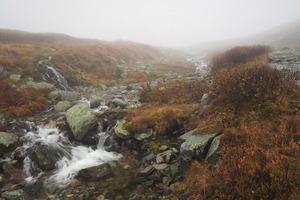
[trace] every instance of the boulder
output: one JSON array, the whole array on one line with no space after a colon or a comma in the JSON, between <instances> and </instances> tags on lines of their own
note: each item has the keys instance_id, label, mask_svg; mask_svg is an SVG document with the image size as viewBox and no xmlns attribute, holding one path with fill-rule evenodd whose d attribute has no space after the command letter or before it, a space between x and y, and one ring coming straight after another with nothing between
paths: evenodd
<instances>
[{"instance_id":1,"label":"boulder","mask_svg":"<svg viewBox=\"0 0 300 200\"><path fill-rule=\"evenodd\" d=\"M97 124L97 118L93 113L88 104L84 103L80 103L70 108L66 113L66 118L75 139L77 140L81 140L88 132L90 130Z\"/></svg>"},{"instance_id":2,"label":"boulder","mask_svg":"<svg viewBox=\"0 0 300 200\"><path fill-rule=\"evenodd\" d=\"M123 139L128 139L132 137L132 134L128 131L123 128L123 124L124 126L125 121L123 121L118 124L118 125L114 130L115 135L120 138Z\"/></svg>"},{"instance_id":3,"label":"boulder","mask_svg":"<svg viewBox=\"0 0 300 200\"><path fill-rule=\"evenodd\" d=\"M210 162L214 162L218 161L220 154L219 156L220 140L221 135L220 135L216 137L212 140L210 147L208 151L205 159L209 161Z\"/></svg>"},{"instance_id":4,"label":"boulder","mask_svg":"<svg viewBox=\"0 0 300 200\"><path fill-rule=\"evenodd\" d=\"M84 179L88 181L92 181L99 180L105 178L111 174L112 173L110 168L109 164L106 163L101 165L89 168L83 169L79 171L79 175L84 178Z\"/></svg>"},{"instance_id":5,"label":"boulder","mask_svg":"<svg viewBox=\"0 0 300 200\"><path fill-rule=\"evenodd\" d=\"M78 94L74 92L70 91L67 91L59 90L57 91L53 91L49 93L48 98L49 100L53 101L57 100L64 101L73 101L77 99L78 98Z\"/></svg>"},{"instance_id":6,"label":"boulder","mask_svg":"<svg viewBox=\"0 0 300 200\"><path fill-rule=\"evenodd\" d=\"M45 171L47 171L55 169L56 162L63 156L62 153L54 149L49 146L45 145L37 145L39 146L35 146L30 150L32 151L30 155L30 157L35 164L40 168Z\"/></svg>"},{"instance_id":7,"label":"boulder","mask_svg":"<svg viewBox=\"0 0 300 200\"><path fill-rule=\"evenodd\" d=\"M92 108L96 108L100 106L102 101L103 101L103 98L94 96L90 99L90 107Z\"/></svg>"},{"instance_id":8,"label":"boulder","mask_svg":"<svg viewBox=\"0 0 300 200\"><path fill-rule=\"evenodd\" d=\"M160 153L156 156L156 162L157 164L164 163L170 163L173 156L173 151L171 150L167 150L167 151Z\"/></svg>"},{"instance_id":9,"label":"boulder","mask_svg":"<svg viewBox=\"0 0 300 200\"><path fill-rule=\"evenodd\" d=\"M135 133L134 138L139 141L143 141L149 139L151 136L151 134L146 133L142 133L140 134L136 134Z\"/></svg>"},{"instance_id":10,"label":"boulder","mask_svg":"<svg viewBox=\"0 0 300 200\"><path fill-rule=\"evenodd\" d=\"M180 150L180 162L184 169L187 169L192 159L195 158L200 160L205 158L207 154L211 142L215 136L215 134L207 134L203 135L193 135L187 138L185 142L183 143L182 144Z\"/></svg>"},{"instance_id":11,"label":"boulder","mask_svg":"<svg viewBox=\"0 0 300 200\"><path fill-rule=\"evenodd\" d=\"M17 146L17 145L19 141L19 139L14 133L0 132L0 156L2 156L6 150L9 150Z\"/></svg>"},{"instance_id":12,"label":"boulder","mask_svg":"<svg viewBox=\"0 0 300 200\"><path fill-rule=\"evenodd\" d=\"M28 81L26 85L29 87L30 87L36 90L52 90L54 89L54 85L52 84L51 84L44 82L38 82Z\"/></svg>"},{"instance_id":13,"label":"boulder","mask_svg":"<svg viewBox=\"0 0 300 200\"><path fill-rule=\"evenodd\" d=\"M66 101L60 101L56 104L54 108L56 112L57 111L65 111L71 107L71 103L69 101L65 100Z\"/></svg>"},{"instance_id":14,"label":"boulder","mask_svg":"<svg viewBox=\"0 0 300 200\"><path fill-rule=\"evenodd\" d=\"M7 191L3 193L2 194L1 196L8 200L27 200L29 199L27 195L22 189L17 189L19 190Z\"/></svg>"},{"instance_id":15,"label":"boulder","mask_svg":"<svg viewBox=\"0 0 300 200\"><path fill-rule=\"evenodd\" d=\"M118 98L114 98L111 102L114 106L118 107L118 106L122 108L125 108L127 104L128 103L123 100Z\"/></svg>"}]
</instances>

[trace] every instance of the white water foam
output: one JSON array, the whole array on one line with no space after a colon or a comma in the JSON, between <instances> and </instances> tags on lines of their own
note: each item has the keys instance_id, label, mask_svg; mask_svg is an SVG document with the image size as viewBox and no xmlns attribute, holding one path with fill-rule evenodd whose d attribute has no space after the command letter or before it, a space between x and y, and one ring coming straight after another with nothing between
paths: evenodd
<instances>
[{"instance_id":1,"label":"white water foam","mask_svg":"<svg viewBox=\"0 0 300 200\"><path fill-rule=\"evenodd\" d=\"M38 126L36 132L28 132L25 137L28 142L25 146L27 148L38 143L47 145L56 150L63 152L64 156L56 163L56 169L53 174L45 181L45 185L49 187L53 187L53 186L62 188L69 185L80 170L83 169L101 165L110 161L121 159L122 155L112 152L105 151L104 142L108 135L108 134L104 132L99 133L100 138L97 147L95 150L89 147L83 146L76 146L72 145L66 137L56 128L48 128L44 126ZM32 167L32 161L27 157L24 161L24 173L28 176L26 180L29 182L35 181L42 174L40 173L37 177L33 177L30 172L30 168Z\"/></svg>"}]
</instances>

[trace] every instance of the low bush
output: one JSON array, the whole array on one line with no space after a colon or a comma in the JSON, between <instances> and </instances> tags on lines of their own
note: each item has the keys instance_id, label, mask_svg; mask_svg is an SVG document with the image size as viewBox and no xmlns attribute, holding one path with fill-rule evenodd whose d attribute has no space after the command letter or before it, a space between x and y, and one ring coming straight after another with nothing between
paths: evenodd
<instances>
[{"instance_id":1,"label":"low bush","mask_svg":"<svg viewBox=\"0 0 300 200\"><path fill-rule=\"evenodd\" d=\"M270 47L263 45L255 45L253 46L241 46L235 47L226 51L223 53L219 53L212 56L211 61L211 72L214 73L223 68L231 67L235 66L239 64L243 64L251 60L255 60L257 58L262 56L266 58L266 56L269 52L270 51Z\"/></svg>"},{"instance_id":2,"label":"low bush","mask_svg":"<svg viewBox=\"0 0 300 200\"><path fill-rule=\"evenodd\" d=\"M127 121L124 126L128 131L135 133L141 133L146 132L150 129L154 130L156 134L160 135L161 134L171 134L175 130L180 130L188 120L191 114L197 110L198 106L197 104L185 105L167 105L161 106L153 104L152 105L148 104L144 104L139 110L129 110L127 114Z\"/></svg>"}]
</instances>

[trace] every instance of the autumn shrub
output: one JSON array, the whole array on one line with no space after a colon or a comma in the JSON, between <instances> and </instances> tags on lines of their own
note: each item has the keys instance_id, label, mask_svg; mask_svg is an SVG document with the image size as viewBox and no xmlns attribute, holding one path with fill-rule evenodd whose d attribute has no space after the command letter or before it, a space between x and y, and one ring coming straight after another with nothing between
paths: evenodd
<instances>
[{"instance_id":1,"label":"autumn shrub","mask_svg":"<svg viewBox=\"0 0 300 200\"><path fill-rule=\"evenodd\" d=\"M195 112L198 107L196 104L183 105L177 106L179 105L167 105L161 106L154 104L145 104L138 110L129 110L127 114L127 121L124 126L129 131L135 133L141 133L146 132L150 129L154 130L156 134L160 135L163 134L171 134L175 130L180 130L188 120L191 114Z\"/></svg>"},{"instance_id":2,"label":"autumn shrub","mask_svg":"<svg viewBox=\"0 0 300 200\"><path fill-rule=\"evenodd\" d=\"M177 80L172 82L164 83L160 83L153 88L150 83L146 84L142 87L141 95L142 101L147 102L154 102L164 104L179 104L200 103L201 99L204 93L208 91L209 87L205 81L193 80Z\"/></svg>"},{"instance_id":3,"label":"autumn shrub","mask_svg":"<svg viewBox=\"0 0 300 200\"><path fill-rule=\"evenodd\" d=\"M288 199L300 193L300 181L298 177L300 176L300 150L299 146L300 138L300 114L292 116L283 115L275 119L250 122L242 121L239 127L225 129L221 139L222 146L221 151L222 158L216 166L212 166L201 164L195 164L191 166L185 181L189 185L188 192L190 197L201 196L205 193L206 199ZM207 180L206 185L202 184L204 180Z\"/></svg>"},{"instance_id":4,"label":"autumn shrub","mask_svg":"<svg viewBox=\"0 0 300 200\"><path fill-rule=\"evenodd\" d=\"M212 56L211 61L211 72L214 73L223 68L232 67L233 67L239 64L243 64L258 57L265 56L269 53L270 49L270 47L263 45L255 45L253 46L240 46L232 48L228 50L223 53L219 53Z\"/></svg>"},{"instance_id":5,"label":"autumn shrub","mask_svg":"<svg viewBox=\"0 0 300 200\"><path fill-rule=\"evenodd\" d=\"M259 107L263 104L269 101L269 102L280 101L286 95L288 95L291 90L296 87L296 82L291 80L285 76L280 70L273 68L267 65L263 65L259 63L247 63L249 64L241 65L236 67L224 69L221 70L213 76L213 89L216 98L219 103L228 104L226 105L231 106L237 110L243 106L248 105L250 109Z\"/></svg>"}]
</instances>

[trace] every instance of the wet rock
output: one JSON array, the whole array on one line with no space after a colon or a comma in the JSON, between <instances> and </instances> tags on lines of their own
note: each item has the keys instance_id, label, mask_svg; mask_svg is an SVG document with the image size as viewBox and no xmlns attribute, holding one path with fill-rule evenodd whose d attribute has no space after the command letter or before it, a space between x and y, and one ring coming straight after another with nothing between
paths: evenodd
<instances>
[{"instance_id":1,"label":"wet rock","mask_svg":"<svg viewBox=\"0 0 300 200\"><path fill-rule=\"evenodd\" d=\"M21 189L17 190L11 191L7 191L3 193L2 194L1 196L8 200L27 200L29 199L26 193Z\"/></svg>"},{"instance_id":2,"label":"wet rock","mask_svg":"<svg viewBox=\"0 0 300 200\"><path fill-rule=\"evenodd\" d=\"M14 148L18 145L19 141L19 139L14 133L0 132L0 156L2 156L5 152L6 151L10 150Z\"/></svg>"},{"instance_id":3,"label":"wet rock","mask_svg":"<svg viewBox=\"0 0 300 200\"><path fill-rule=\"evenodd\" d=\"M118 107L118 106L122 108L125 108L127 106L127 102L126 102L123 100L118 98L114 98L111 102L114 106Z\"/></svg>"},{"instance_id":4,"label":"wet rock","mask_svg":"<svg viewBox=\"0 0 300 200\"><path fill-rule=\"evenodd\" d=\"M146 156L142 159L143 163L151 163L155 161L156 157L156 155L154 154L150 154Z\"/></svg>"},{"instance_id":5,"label":"wet rock","mask_svg":"<svg viewBox=\"0 0 300 200\"><path fill-rule=\"evenodd\" d=\"M99 135L97 134L95 134L91 132L90 132L84 136L82 140L82 143L88 145L93 145L97 144L97 143L99 140Z\"/></svg>"},{"instance_id":6,"label":"wet rock","mask_svg":"<svg viewBox=\"0 0 300 200\"><path fill-rule=\"evenodd\" d=\"M37 145L39 146L35 146L30 150L32 151L30 155L30 157L36 165L40 168L45 171L48 171L54 169L57 161L63 156L62 153L54 149L49 146L45 145Z\"/></svg>"},{"instance_id":7,"label":"wet rock","mask_svg":"<svg viewBox=\"0 0 300 200\"><path fill-rule=\"evenodd\" d=\"M100 106L102 101L103 101L103 98L99 97L93 96L90 101L90 107L92 108L96 108Z\"/></svg>"},{"instance_id":8,"label":"wet rock","mask_svg":"<svg viewBox=\"0 0 300 200\"><path fill-rule=\"evenodd\" d=\"M180 150L180 159L181 163L184 168L188 168L187 167L192 159L195 158L200 160L205 158L206 156L211 142L215 136L215 134L208 134L204 135L193 135L187 138L185 142L183 143L182 144Z\"/></svg>"},{"instance_id":9,"label":"wet rock","mask_svg":"<svg viewBox=\"0 0 300 200\"><path fill-rule=\"evenodd\" d=\"M128 139L132 137L132 134L128 131L123 128L123 126L125 122L125 121L121 122L120 122L116 128L114 130L116 136L122 139Z\"/></svg>"},{"instance_id":10,"label":"wet rock","mask_svg":"<svg viewBox=\"0 0 300 200\"><path fill-rule=\"evenodd\" d=\"M71 103L70 102L66 100L67 101L61 101L56 104L54 108L56 112L57 111L65 111L71 107Z\"/></svg>"},{"instance_id":11,"label":"wet rock","mask_svg":"<svg viewBox=\"0 0 300 200\"><path fill-rule=\"evenodd\" d=\"M54 89L54 85L44 82L38 82L28 81L26 85L29 87L30 87L36 90L52 90Z\"/></svg>"},{"instance_id":12,"label":"wet rock","mask_svg":"<svg viewBox=\"0 0 300 200\"><path fill-rule=\"evenodd\" d=\"M205 159L209 161L210 162L214 162L218 161L218 160L220 156L219 154L220 140L221 135L220 135L216 137L212 140L210 147L208 151Z\"/></svg>"},{"instance_id":13,"label":"wet rock","mask_svg":"<svg viewBox=\"0 0 300 200\"><path fill-rule=\"evenodd\" d=\"M20 81L21 77L21 75L17 74L11 74L10 76L10 80L14 81L12 82L16 82Z\"/></svg>"},{"instance_id":14,"label":"wet rock","mask_svg":"<svg viewBox=\"0 0 300 200\"><path fill-rule=\"evenodd\" d=\"M6 161L2 166L4 174L8 177L9 177L9 180L14 183L24 183L24 178L23 170L18 168L14 167L14 164L17 162L15 161Z\"/></svg>"},{"instance_id":15,"label":"wet rock","mask_svg":"<svg viewBox=\"0 0 300 200\"><path fill-rule=\"evenodd\" d=\"M97 124L97 119L95 115L94 115L89 107L89 105L85 103L81 103L74 106L69 109L66 113L66 115L67 121L70 127L74 137L77 140L81 140L88 132L90 130Z\"/></svg>"},{"instance_id":16,"label":"wet rock","mask_svg":"<svg viewBox=\"0 0 300 200\"><path fill-rule=\"evenodd\" d=\"M107 177L107 176L111 175L112 172L110 168L109 164L106 163L99 166L91 167L92 168L83 169L79 171L79 175L85 179L85 180L90 181L100 180Z\"/></svg>"},{"instance_id":17,"label":"wet rock","mask_svg":"<svg viewBox=\"0 0 300 200\"><path fill-rule=\"evenodd\" d=\"M17 147L13 153L12 156L13 159L18 161L19 162L23 162L23 161L27 154L25 147Z\"/></svg>"}]
</instances>

